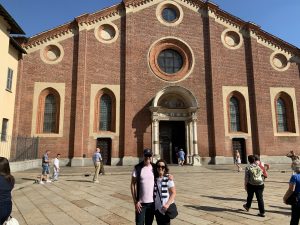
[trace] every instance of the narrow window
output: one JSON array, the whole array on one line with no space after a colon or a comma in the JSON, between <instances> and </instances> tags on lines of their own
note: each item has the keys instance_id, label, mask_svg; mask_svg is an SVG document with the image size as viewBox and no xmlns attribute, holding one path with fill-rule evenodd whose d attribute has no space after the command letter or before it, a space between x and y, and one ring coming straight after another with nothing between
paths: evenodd
<instances>
[{"instance_id":1,"label":"narrow window","mask_svg":"<svg viewBox=\"0 0 300 225\"><path fill-rule=\"evenodd\" d=\"M56 122L57 124L56 117L57 112L56 107L56 99L54 95L52 94L48 94L45 99L44 117L43 126L43 133L55 133L56 131Z\"/></svg>"},{"instance_id":2,"label":"narrow window","mask_svg":"<svg viewBox=\"0 0 300 225\"><path fill-rule=\"evenodd\" d=\"M2 142L5 142L7 139L7 131L8 123L8 119L4 118L3 117L2 124L1 139Z\"/></svg>"},{"instance_id":3,"label":"narrow window","mask_svg":"<svg viewBox=\"0 0 300 225\"><path fill-rule=\"evenodd\" d=\"M239 104L238 99L234 97L231 97L230 102L230 126L231 132L234 132L241 131L240 123L240 119Z\"/></svg>"},{"instance_id":4,"label":"narrow window","mask_svg":"<svg viewBox=\"0 0 300 225\"><path fill-rule=\"evenodd\" d=\"M286 105L283 99L282 98L278 98L277 103L277 126L278 132L284 132L288 131L288 125L287 118Z\"/></svg>"},{"instance_id":5,"label":"narrow window","mask_svg":"<svg viewBox=\"0 0 300 225\"><path fill-rule=\"evenodd\" d=\"M112 117L112 102L111 97L107 94L103 94L100 99L100 107L99 112L100 110L99 126L99 130L106 131L111 131Z\"/></svg>"},{"instance_id":6,"label":"narrow window","mask_svg":"<svg viewBox=\"0 0 300 225\"><path fill-rule=\"evenodd\" d=\"M9 68L8 67L7 79L6 86L6 90L11 91L12 89L13 74L13 70Z\"/></svg>"}]
</instances>

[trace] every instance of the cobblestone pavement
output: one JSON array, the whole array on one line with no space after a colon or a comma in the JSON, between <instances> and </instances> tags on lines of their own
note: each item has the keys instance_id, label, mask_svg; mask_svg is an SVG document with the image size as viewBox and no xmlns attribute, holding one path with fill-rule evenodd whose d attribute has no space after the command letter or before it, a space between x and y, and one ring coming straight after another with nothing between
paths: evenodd
<instances>
[{"instance_id":1,"label":"cobblestone pavement","mask_svg":"<svg viewBox=\"0 0 300 225\"><path fill-rule=\"evenodd\" d=\"M126 166L118 167L106 166L106 176L100 176L100 184L91 183L93 168L89 167L77 168L65 167L61 169L60 181L42 185L34 182L41 169L37 169L14 173L17 183L13 192L13 216L19 220L20 224L41 225L53 224L58 225L73 225L82 224L86 225L107 224L115 225L120 224L134 224L134 209L130 192L130 179L132 167ZM290 216L290 208L282 202L282 198L288 186L288 181L291 175L289 165L273 165L269 173L269 177L266 182L264 196L266 212L266 218L257 217L258 210L256 201L254 201L249 212L244 211L242 206L245 202L246 196L243 185L244 172L238 173L233 165L210 165L198 167L186 166L182 167L176 166L170 166L170 172L174 175L177 192L176 201L179 212L178 217L172 221L173 225L195 224L199 225L214 224L228 224L232 225L239 224L289 224Z\"/></svg>"}]
</instances>

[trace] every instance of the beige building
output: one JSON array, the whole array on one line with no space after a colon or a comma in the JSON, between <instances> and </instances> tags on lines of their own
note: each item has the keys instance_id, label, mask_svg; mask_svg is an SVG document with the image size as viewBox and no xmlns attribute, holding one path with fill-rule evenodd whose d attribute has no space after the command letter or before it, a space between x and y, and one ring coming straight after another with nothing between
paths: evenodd
<instances>
[{"instance_id":1,"label":"beige building","mask_svg":"<svg viewBox=\"0 0 300 225\"><path fill-rule=\"evenodd\" d=\"M26 53L18 44L14 39L12 35L24 35L25 33L7 11L3 7L0 3L0 57L1 61L0 72L0 99L1 103L0 112L0 155L5 157L10 158L11 145L11 141L13 126L15 99L17 78L18 64L19 59L22 57L22 53Z\"/></svg>"}]
</instances>

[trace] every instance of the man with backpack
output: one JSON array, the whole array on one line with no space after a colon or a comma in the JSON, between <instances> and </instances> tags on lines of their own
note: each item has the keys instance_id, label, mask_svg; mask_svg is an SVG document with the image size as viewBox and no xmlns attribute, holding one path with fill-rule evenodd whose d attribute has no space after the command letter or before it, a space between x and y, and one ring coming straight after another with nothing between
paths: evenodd
<instances>
[{"instance_id":1,"label":"man with backpack","mask_svg":"<svg viewBox=\"0 0 300 225\"><path fill-rule=\"evenodd\" d=\"M251 208L252 200L255 192L258 204L259 212L258 216L265 217L265 213L263 197L264 185L263 172L261 168L255 163L255 158L252 154L248 156L249 165L246 167L245 172L245 189L247 192L247 203L243 205L243 206L247 212Z\"/></svg>"}]
</instances>

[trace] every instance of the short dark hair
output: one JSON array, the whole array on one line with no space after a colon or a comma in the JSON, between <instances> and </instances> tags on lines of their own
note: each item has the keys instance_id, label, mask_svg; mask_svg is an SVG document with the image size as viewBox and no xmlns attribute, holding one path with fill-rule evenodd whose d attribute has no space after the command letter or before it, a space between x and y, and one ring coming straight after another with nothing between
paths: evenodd
<instances>
[{"instance_id":1,"label":"short dark hair","mask_svg":"<svg viewBox=\"0 0 300 225\"><path fill-rule=\"evenodd\" d=\"M255 159L255 161L260 160L260 157L256 154L253 155Z\"/></svg>"},{"instance_id":2,"label":"short dark hair","mask_svg":"<svg viewBox=\"0 0 300 225\"><path fill-rule=\"evenodd\" d=\"M250 164L251 164L255 162L255 157L252 155L248 155L248 160Z\"/></svg>"}]
</instances>

